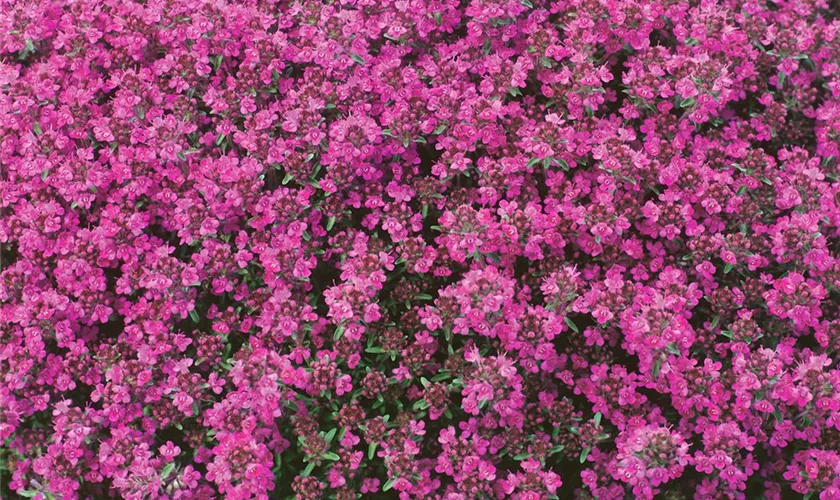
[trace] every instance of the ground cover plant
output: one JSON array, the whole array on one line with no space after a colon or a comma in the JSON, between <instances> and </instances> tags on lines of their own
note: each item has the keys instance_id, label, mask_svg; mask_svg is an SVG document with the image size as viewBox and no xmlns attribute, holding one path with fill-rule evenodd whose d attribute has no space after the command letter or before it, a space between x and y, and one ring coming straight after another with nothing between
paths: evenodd
<instances>
[{"instance_id":1,"label":"ground cover plant","mask_svg":"<svg viewBox=\"0 0 840 500\"><path fill-rule=\"evenodd\" d=\"M840 187L840 3L821 0L0 0L0 498L118 499L723 499L840 498Z\"/></svg>"}]
</instances>

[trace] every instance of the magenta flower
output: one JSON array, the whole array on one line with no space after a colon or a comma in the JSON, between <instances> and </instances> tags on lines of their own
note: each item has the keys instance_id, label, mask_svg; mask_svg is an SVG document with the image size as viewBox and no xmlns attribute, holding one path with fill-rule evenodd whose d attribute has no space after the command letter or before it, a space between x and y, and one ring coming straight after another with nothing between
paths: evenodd
<instances>
[{"instance_id":1,"label":"magenta flower","mask_svg":"<svg viewBox=\"0 0 840 500\"><path fill-rule=\"evenodd\" d=\"M385 2L378 0L242 2L7 0L0 9L0 468L0 498L54 499L357 498L361 495L409 499L840 498L837 464L840 447L840 29L835 2L444 0Z\"/></svg>"}]
</instances>

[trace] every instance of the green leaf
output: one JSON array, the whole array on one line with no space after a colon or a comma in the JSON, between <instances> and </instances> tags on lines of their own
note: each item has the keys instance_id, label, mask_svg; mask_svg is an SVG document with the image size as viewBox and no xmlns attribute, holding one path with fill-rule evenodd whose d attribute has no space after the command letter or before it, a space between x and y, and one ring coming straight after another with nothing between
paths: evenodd
<instances>
[{"instance_id":1,"label":"green leaf","mask_svg":"<svg viewBox=\"0 0 840 500\"><path fill-rule=\"evenodd\" d=\"M524 460L531 457L533 455L530 453L522 453L515 455L513 458L518 461Z\"/></svg>"},{"instance_id":2,"label":"green leaf","mask_svg":"<svg viewBox=\"0 0 840 500\"><path fill-rule=\"evenodd\" d=\"M45 169L42 173L41 175L41 179L44 180L46 180L49 175L50 171L49 169Z\"/></svg>"},{"instance_id":3,"label":"green leaf","mask_svg":"<svg viewBox=\"0 0 840 500\"><path fill-rule=\"evenodd\" d=\"M360 55L353 53L352 52L351 57L356 63L357 63L363 66L365 65L365 61Z\"/></svg>"},{"instance_id":4,"label":"green leaf","mask_svg":"<svg viewBox=\"0 0 840 500\"><path fill-rule=\"evenodd\" d=\"M727 263L724 267L724 274L728 274L734 267L734 265L730 263Z\"/></svg>"},{"instance_id":5,"label":"green leaf","mask_svg":"<svg viewBox=\"0 0 840 500\"><path fill-rule=\"evenodd\" d=\"M431 406L426 400L422 399L417 401L413 404L412 409L415 411L419 411L424 410L430 407Z\"/></svg>"},{"instance_id":6,"label":"green leaf","mask_svg":"<svg viewBox=\"0 0 840 500\"><path fill-rule=\"evenodd\" d=\"M367 456L369 460L373 459L375 455L376 449L378 445L377 443L373 442L369 443Z\"/></svg>"},{"instance_id":7,"label":"green leaf","mask_svg":"<svg viewBox=\"0 0 840 500\"><path fill-rule=\"evenodd\" d=\"M787 76L785 73L780 71L777 78L779 88L783 87Z\"/></svg>"},{"instance_id":8,"label":"green leaf","mask_svg":"<svg viewBox=\"0 0 840 500\"><path fill-rule=\"evenodd\" d=\"M582 450L582 451L580 455L580 459L579 459L581 464L585 463L586 459L591 451L591 447L587 447Z\"/></svg>"},{"instance_id":9,"label":"green leaf","mask_svg":"<svg viewBox=\"0 0 840 500\"><path fill-rule=\"evenodd\" d=\"M36 123L33 124L33 131L36 136L40 136L42 133L43 132L40 124L36 122Z\"/></svg>"},{"instance_id":10,"label":"green leaf","mask_svg":"<svg viewBox=\"0 0 840 500\"><path fill-rule=\"evenodd\" d=\"M576 324L567 316L565 317L564 318L564 322L576 333L580 333L580 331Z\"/></svg>"},{"instance_id":11,"label":"green leaf","mask_svg":"<svg viewBox=\"0 0 840 500\"><path fill-rule=\"evenodd\" d=\"M692 106L696 103L696 99L692 98L690 98L682 101L679 106L681 108L687 108Z\"/></svg>"},{"instance_id":12,"label":"green leaf","mask_svg":"<svg viewBox=\"0 0 840 500\"><path fill-rule=\"evenodd\" d=\"M331 443L337 432L337 428L333 428L324 436L325 440L329 443Z\"/></svg>"},{"instance_id":13,"label":"green leaf","mask_svg":"<svg viewBox=\"0 0 840 500\"><path fill-rule=\"evenodd\" d=\"M431 295L423 293L415 295L415 300L432 300L433 298Z\"/></svg>"},{"instance_id":14,"label":"green leaf","mask_svg":"<svg viewBox=\"0 0 840 500\"><path fill-rule=\"evenodd\" d=\"M599 427L602 419L602 415L601 412L597 412L594 417L595 425Z\"/></svg>"},{"instance_id":15,"label":"green leaf","mask_svg":"<svg viewBox=\"0 0 840 500\"><path fill-rule=\"evenodd\" d=\"M314 462L309 462L302 474L303 477L308 477L312 472L314 470L315 464Z\"/></svg>"},{"instance_id":16,"label":"green leaf","mask_svg":"<svg viewBox=\"0 0 840 500\"><path fill-rule=\"evenodd\" d=\"M221 134L218 134L215 144L217 146L221 145L225 140L227 135L219 133Z\"/></svg>"},{"instance_id":17,"label":"green leaf","mask_svg":"<svg viewBox=\"0 0 840 500\"><path fill-rule=\"evenodd\" d=\"M654 363L653 368L652 374L653 378L658 379L661 367L661 359L656 359Z\"/></svg>"},{"instance_id":18,"label":"green leaf","mask_svg":"<svg viewBox=\"0 0 840 500\"><path fill-rule=\"evenodd\" d=\"M340 456L335 453L331 452L327 452L322 455L322 459L323 458L327 460L336 461L340 460Z\"/></svg>"},{"instance_id":19,"label":"green leaf","mask_svg":"<svg viewBox=\"0 0 840 500\"><path fill-rule=\"evenodd\" d=\"M30 498L34 497L40 493L39 491L33 490L18 490L17 493L21 496L26 498Z\"/></svg>"},{"instance_id":20,"label":"green leaf","mask_svg":"<svg viewBox=\"0 0 840 500\"><path fill-rule=\"evenodd\" d=\"M675 355L680 355L681 353L680 349L678 347L675 343L669 343L666 347L667 351Z\"/></svg>"},{"instance_id":21,"label":"green leaf","mask_svg":"<svg viewBox=\"0 0 840 500\"><path fill-rule=\"evenodd\" d=\"M390 478L384 485L382 490L384 491L388 491L391 489L398 478Z\"/></svg>"},{"instance_id":22,"label":"green leaf","mask_svg":"<svg viewBox=\"0 0 840 500\"><path fill-rule=\"evenodd\" d=\"M210 59L212 64L215 70L219 71L218 70L221 64L223 56L222 54L217 54L219 55L211 56Z\"/></svg>"},{"instance_id":23,"label":"green leaf","mask_svg":"<svg viewBox=\"0 0 840 500\"><path fill-rule=\"evenodd\" d=\"M344 328L345 328L343 324L340 324L336 329L333 336L334 340L334 341L338 341L342 336L344 332Z\"/></svg>"},{"instance_id":24,"label":"green leaf","mask_svg":"<svg viewBox=\"0 0 840 500\"><path fill-rule=\"evenodd\" d=\"M329 231L334 227L336 221L336 217L334 216L330 216L327 221L326 230Z\"/></svg>"},{"instance_id":25,"label":"green leaf","mask_svg":"<svg viewBox=\"0 0 840 500\"><path fill-rule=\"evenodd\" d=\"M528 0L520 0L521 5L522 5L528 8L533 9L534 7L532 3Z\"/></svg>"},{"instance_id":26,"label":"green leaf","mask_svg":"<svg viewBox=\"0 0 840 500\"><path fill-rule=\"evenodd\" d=\"M170 474L171 474L175 467L175 463L173 462L166 465L161 472L161 478L164 479L168 478Z\"/></svg>"},{"instance_id":27,"label":"green leaf","mask_svg":"<svg viewBox=\"0 0 840 500\"><path fill-rule=\"evenodd\" d=\"M387 351L383 348L379 347L368 347L365 351L365 352L375 354L379 354L384 353Z\"/></svg>"},{"instance_id":28,"label":"green leaf","mask_svg":"<svg viewBox=\"0 0 840 500\"><path fill-rule=\"evenodd\" d=\"M198 323L199 323L200 319L198 314L196 310L194 308L193 310L189 312L189 316L193 322Z\"/></svg>"},{"instance_id":29,"label":"green leaf","mask_svg":"<svg viewBox=\"0 0 840 500\"><path fill-rule=\"evenodd\" d=\"M710 324L710 328L713 329L715 329L718 325L720 322L720 316L718 315L716 315L713 319Z\"/></svg>"},{"instance_id":30,"label":"green leaf","mask_svg":"<svg viewBox=\"0 0 840 500\"><path fill-rule=\"evenodd\" d=\"M427 378L423 377L421 377L420 380L424 388L428 388L431 384L429 380Z\"/></svg>"}]
</instances>

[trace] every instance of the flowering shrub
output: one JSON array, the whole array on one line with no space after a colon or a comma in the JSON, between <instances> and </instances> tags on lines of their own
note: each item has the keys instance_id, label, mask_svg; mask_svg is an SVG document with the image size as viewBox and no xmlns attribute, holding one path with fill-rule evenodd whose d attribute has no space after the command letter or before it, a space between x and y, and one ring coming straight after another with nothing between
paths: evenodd
<instances>
[{"instance_id":1,"label":"flowering shrub","mask_svg":"<svg viewBox=\"0 0 840 500\"><path fill-rule=\"evenodd\" d=\"M840 498L840 4L835 0L290 0L0 0L0 497L62 499L474 499L651 499Z\"/></svg>"}]
</instances>

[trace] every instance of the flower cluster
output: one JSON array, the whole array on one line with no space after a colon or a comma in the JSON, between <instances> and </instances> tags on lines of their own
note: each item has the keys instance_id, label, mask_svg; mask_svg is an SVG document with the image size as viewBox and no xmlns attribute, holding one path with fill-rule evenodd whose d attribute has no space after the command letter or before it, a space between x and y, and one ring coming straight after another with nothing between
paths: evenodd
<instances>
[{"instance_id":1,"label":"flower cluster","mask_svg":"<svg viewBox=\"0 0 840 500\"><path fill-rule=\"evenodd\" d=\"M840 498L840 4L835 0L0 0L0 497L45 499L357 499L649 499Z\"/></svg>"},{"instance_id":2,"label":"flower cluster","mask_svg":"<svg viewBox=\"0 0 840 500\"><path fill-rule=\"evenodd\" d=\"M667 428L652 426L642 426L624 432L616 438L617 452L615 459L613 476L618 479L627 483L633 487L633 494L640 498L652 499L659 491L658 486L681 476L688 461L688 445L679 433L672 433Z\"/></svg>"}]
</instances>

